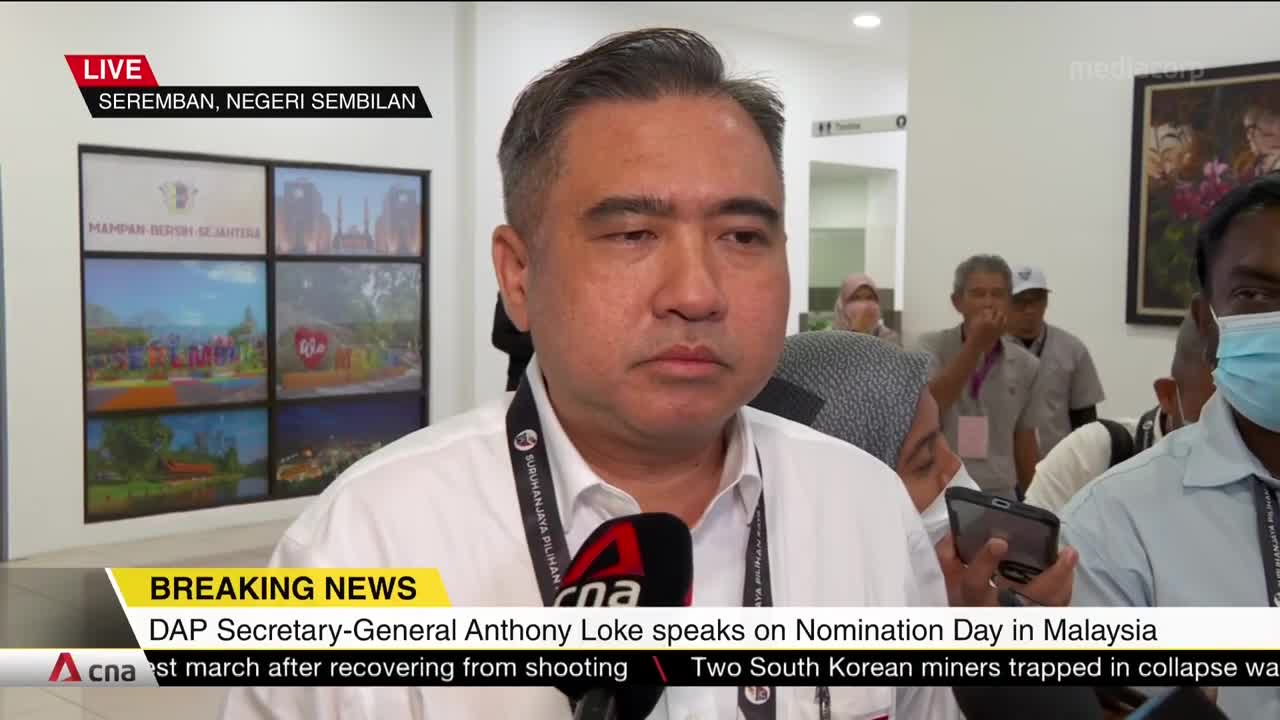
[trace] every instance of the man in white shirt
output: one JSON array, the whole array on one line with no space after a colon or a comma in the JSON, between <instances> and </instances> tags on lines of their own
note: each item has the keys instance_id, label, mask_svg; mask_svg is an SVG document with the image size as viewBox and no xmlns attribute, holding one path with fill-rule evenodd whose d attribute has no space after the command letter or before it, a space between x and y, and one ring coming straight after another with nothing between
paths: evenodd
<instances>
[{"instance_id":1,"label":"man in white shirt","mask_svg":"<svg viewBox=\"0 0 1280 720\"><path fill-rule=\"evenodd\" d=\"M941 606L947 602L940 569L918 515L894 472L862 451L798 424L743 407L766 383L781 353L789 299L781 170L782 106L775 94L754 82L725 80L720 55L699 35L677 30L645 30L612 37L536 80L518 99L499 148L508 222L493 233L493 257L504 304L515 326L531 332L537 352L516 395L418 432L358 462L323 494L286 533L272 562L280 566L438 567L452 603L459 606L536 606L545 604L554 567L538 542L541 523L521 519L535 479L513 464L509 447L529 448L528 418L535 420L548 461L536 481L554 489L551 516L564 528L546 544L563 543L560 569L594 528L609 518L656 510L676 514L693 529L695 606L740 606L750 579L744 563L753 529L765 523L772 603L790 606ZM406 718L459 720L504 717L562 720L571 716L568 701L552 688L263 688L232 691L223 717L325 720ZM782 719L817 717L957 718L958 711L948 688L787 688L776 690L771 716ZM668 688L650 718L732 718L748 700L743 688Z\"/></svg>"},{"instance_id":2,"label":"man in white shirt","mask_svg":"<svg viewBox=\"0 0 1280 720\"><path fill-rule=\"evenodd\" d=\"M1112 420L1126 436L1128 446L1117 446L1115 433L1100 421L1087 424L1074 431L1055 447L1037 466L1035 476L1025 498L1028 503L1059 514L1075 494L1114 465L1153 446L1167 434L1197 420L1204 405L1214 392L1212 369L1205 358L1204 345L1193 317L1188 313L1178 331L1170 376L1156 379L1152 384L1159 404L1140 418Z\"/></svg>"}]
</instances>

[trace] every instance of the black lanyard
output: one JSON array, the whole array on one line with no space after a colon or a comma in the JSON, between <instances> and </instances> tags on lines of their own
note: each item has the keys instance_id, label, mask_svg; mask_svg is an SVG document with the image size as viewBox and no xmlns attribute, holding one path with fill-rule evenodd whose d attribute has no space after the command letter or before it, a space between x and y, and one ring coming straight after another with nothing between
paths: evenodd
<instances>
[{"instance_id":1,"label":"black lanyard","mask_svg":"<svg viewBox=\"0 0 1280 720\"><path fill-rule=\"evenodd\" d=\"M1155 441L1155 431L1156 423L1159 422L1159 414L1160 410L1158 407L1149 411L1141 417L1136 428L1135 447L1134 454L1140 453L1153 446Z\"/></svg>"},{"instance_id":2,"label":"black lanyard","mask_svg":"<svg viewBox=\"0 0 1280 720\"><path fill-rule=\"evenodd\" d=\"M1255 504L1258 520L1258 528L1264 574L1266 580L1268 603L1273 606L1280 606L1280 534L1277 529L1276 515L1280 502L1276 489L1266 484L1254 474L1251 478L1255 488Z\"/></svg>"},{"instance_id":3,"label":"black lanyard","mask_svg":"<svg viewBox=\"0 0 1280 720\"><path fill-rule=\"evenodd\" d=\"M552 606L569 561L567 545L556 498L552 475L537 409L527 377L518 388L506 414L506 425L514 477L528 546L544 605ZM743 596L743 605L747 607L772 607L771 582L763 485L752 521L746 551ZM737 703L744 720L770 720L776 716L776 688L772 686L740 687ZM763 484L763 470L758 449L755 456Z\"/></svg>"}]
</instances>

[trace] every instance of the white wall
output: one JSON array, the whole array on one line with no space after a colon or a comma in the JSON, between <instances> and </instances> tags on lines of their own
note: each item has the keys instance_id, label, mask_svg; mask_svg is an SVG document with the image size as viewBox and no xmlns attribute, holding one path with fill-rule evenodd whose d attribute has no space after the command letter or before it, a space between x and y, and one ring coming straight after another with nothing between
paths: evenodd
<instances>
[{"instance_id":1,"label":"white wall","mask_svg":"<svg viewBox=\"0 0 1280 720\"><path fill-rule=\"evenodd\" d=\"M904 69L882 68L851 56L848 52L683 18L678 7L667 5L646 10L598 4L524 3L477 3L475 36L476 128L475 226L470 236L476 270L473 301L476 325L482 329L490 327L497 288L492 272L489 238L493 227L503 221L500 177L496 162L498 140L518 91L540 72L586 48L607 34L646 26L673 24L705 33L724 53L731 71L765 75L776 85L786 103L787 130L784 139L784 170L787 198L785 216L792 287L789 331L797 330L798 315L808 304L809 161L816 160L905 169L905 138L899 133L817 141L811 137L811 123L820 117L844 117L902 112L906 95ZM474 394L477 402L498 396L504 385L506 357L490 346L488 332L477 332L474 338Z\"/></svg>"},{"instance_id":2,"label":"white wall","mask_svg":"<svg viewBox=\"0 0 1280 720\"><path fill-rule=\"evenodd\" d=\"M901 236L898 221L898 194L899 172L885 172L872 174L867 180L867 218L865 244L865 271L872 276L881 287L895 288L898 265L898 242ZM901 307L901 292L895 292L895 306Z\"/></svg>"},{"instance_id":3,"label":"white wall","mask_svg":"<svg viewBox=\"0 0 1280 720\"><path fill-rule=\"evenodd\" d=\"M500 134L518 91L538 73L612 32L657 24L676 24L704 32L723 49L732 70L769 76L787 101L788 127L784 142L792 300L790 331L808 302L809 160L902 168L906 141L901 133L815 141L809 134L814 119L902 112L906 95L904 71L867 64L842 50L683 20L678 6L651 9L596 5L492 3L422 4L210 4L0 5L0 81L23 105L0 113L0 164L4 170L6 314L11 548L13 556L290 517L308 501L276 502L90 525L83 525L83 459L76 145L81 143L302 160L431 169L431 420L438 420L498 395L505 379L505 357L488 343L496 290L489 253L490 231L503 220L496 154ZM432 120L94 120L89 117L61 54L145 52L160 82L170 84L408 84L421 86L435 116Z\"/></svg>"},{"instance_id":4,"label":"white wall","mask_svg":"<svg viewBox=\"0 0 1280 720\"><path fill-rule=\"evenodd\" d=\"M810 209L809 228L865 228L867 221L868 184L865 178L854 178L842 180L827 179L810 182Z\"/></svg>"},{"instance_id":5,"label":"white wall","mask_svg":"<svg viewBox=\"0 0 1280 720\"><path fill-rule=\"evenodd\" d=\"M863 272L865 268L865 230L861 228L814 228L810 230L809 288L838 288L850 273ZM829 310L829 307L811 307L810 310Z\"/></svg>"},{"instance_id":6,"label":"white wall","mask_svg":"<svg viewBox=\"0 0 1280 720\"><path fill-rule=\"evenodd\" d=\"M461 122L455 98L455 8L449 4L358 5L146 4L97 3L77 5L7 4L0 8L0 84L17 104L0 111L0 163L3 167L8 412L11 552L17 555L293 516L306 501L276 502L89 525L83 524L83 462L77 160L77 143L86 143L289 159L431 169L431 416L438 419L470 405L471 325L467 287L473 260L459 240L457 129ZM168 84L401 84L421 86L435 117L429 120L91 120L61 54L145 52L159 81Z\"/></svg>"},{"instance_id":7,"label":"white wall","mask_svg":"<svg viewBox=\"0 0 1280 720\"><path fill-rule=\"evenodd\" d=\"M1152 379L1169 371L1173 330L1125 325L1125 307L1133 81L1128 75L1072 77L1072 63L1114 63L1117 69L1151 63L1174 63L1183 68L1277 60L1280 5L1234 4L1113 4L957 5L913 4L910 48L910 144L908 190L906 339L958 321L948 302L950 277L956 263L974 251L998 252L1011 261L1043 264L1054 291L1047 317L1079 334L1095 356L1109 399L1101 411L1110 416L1133 415L1153 405Z\"/></svg>"}]
</instances>

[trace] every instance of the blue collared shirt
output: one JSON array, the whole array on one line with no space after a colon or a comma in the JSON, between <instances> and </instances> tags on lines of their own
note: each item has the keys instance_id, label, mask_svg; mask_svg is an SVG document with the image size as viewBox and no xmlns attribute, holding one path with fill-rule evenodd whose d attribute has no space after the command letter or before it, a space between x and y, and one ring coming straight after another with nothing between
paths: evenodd
<instances>
[{"instance_id":1,"label":"blue collared shirt","mask_svg":"<svg viewBox=\"0 0 1280 720\"><path fill-rule=\"evenodd\" d=\"M1073 605L1085 607L1105 606L1138 607L1196 606L1200 607L1269 606L1255 507L1253 476L1280 488L1280 484L1243 443L1228 405L1219 393L1205 407L1198 422L1170 434L1152 448L1108 471L1077 494L1062 512L1062 543L1076 548L1081 554L1073 591ZM1219 692L1219 706L1232 718L1280 718L1280 688L1223 688Z\"/></svg>"}]
</instances>

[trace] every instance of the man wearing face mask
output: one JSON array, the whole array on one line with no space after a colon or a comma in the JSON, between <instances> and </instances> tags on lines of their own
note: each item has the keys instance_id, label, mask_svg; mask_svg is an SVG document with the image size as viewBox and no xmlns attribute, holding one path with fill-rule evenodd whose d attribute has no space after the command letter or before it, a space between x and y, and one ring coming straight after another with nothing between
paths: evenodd
<instances>
[{"instance_id":1,"label":"man wearing face mask","mask_svg":"<svg viewBox=\"0 0 1280 720\"><path fill-rule=\"evenodd\" d=\"M1197 420L1202 408L1214 391L1211 368L1205 358L1204 347L1193 315L1188 312L1178 332L1170 376L1157 379L1153 385L1158 404L1139 418L1096 421L1078 428L1057 445L1037 466L1035 475L1026 495L1026 502L1058 514L1078 491L1112 467L1156 444L1167 434Z\"/></svg>"},{"instance_id":2,"label":"man wearing face mask","mask_svg":"<svg viewBox=\"0 0 1280 720\"><path fill-rule=\"evenodd\" d=\"M1198 422L1170 435L1148 451L1115 468L1081 491L1064 510L1062 539L1080 551L1080 564L1072 603L1079 606L1271 606L1280 589L1273 569L1280 564L1280 552L1258 540L1274 532L1269 519L1280 505L1280 315L1280 175L1272 173L1233 190L1214 208L1199 237L1195 265L1202 290L1192 307L1212 363L1217 391L1205 406ZM1280 717L1280 687L1223 687L1217 701L1228 716L1242 718Z\"/></svg>"}]
</instances>

